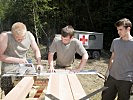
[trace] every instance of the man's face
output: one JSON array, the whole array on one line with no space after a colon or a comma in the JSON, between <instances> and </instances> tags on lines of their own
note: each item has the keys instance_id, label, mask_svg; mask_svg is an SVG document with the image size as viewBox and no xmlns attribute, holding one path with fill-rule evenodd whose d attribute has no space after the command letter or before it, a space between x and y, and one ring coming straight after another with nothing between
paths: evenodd
<instances>
[{"instance_id":1,"label":"man's face","mask_svg":"<svg viewBox=\"0 0 133 100\"><path fill-rule=\"evenodd\" d=\"M125 28L124 26L121 26L117 27L117 30L120 37L123 38L127 36L128 34L129 31L130 33L130 29L129 28L131 27Z\"/></svg>"},{"instance_id":2,"label":"man's face","mask_svg":"<svg viewBox=\"0 0 133 100\"><path fill-rule=\"evenodd\" d=\"M14 37L17 42L22 42L25 38L25 34L21 35L15 35L14 33Z\"/></svg>"},{"instance_id":3,"label":"man's face","mask_svg":"<svg viewBox=\"0 0 133 100\"><path fill-rule=\"evenodd\" d=\"M70 39L70 36L66 36L66 37L61 36L61 39L64 45L65 43L65 45L69 44L72 38L72 36Z\"/></svg>"}]
</instances>

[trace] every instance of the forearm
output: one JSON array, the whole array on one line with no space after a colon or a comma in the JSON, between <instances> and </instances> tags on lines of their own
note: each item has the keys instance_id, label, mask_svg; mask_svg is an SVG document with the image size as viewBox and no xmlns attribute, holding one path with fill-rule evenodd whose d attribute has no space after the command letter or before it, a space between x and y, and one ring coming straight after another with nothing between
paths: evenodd
<instances>
[{"instance_id":1,"label":"forearm","mask_svg":"<svg viewBox=\"0 0 133 100\"><path fill-rule=\"evenodd\" d=\"M79 65L78 69L82 70L84 66L85 66L88 59L88 54L84 54L82 57L81 61Z\"/></svg>"},{"instance_id":2,"label":"forearm","mask_svg":"<svg viewBox=\"0 0 133 100\"><path fill-rule=\"evenodd\" d=\"M37 57L39 58L36 58L36 61L38 65L41 65L41 57Z\"/></svg>"},{"instance_id":3,"label":"forearm","mask_svg":"<svg viewBox=\"0 0 133 100\"><path fill-rule=\"evenodd\" d=\"M112 56L109 60L108 67L105 73L105 79L107 79L109 75L109 70L111 69L113 61L113 60Z\"/></svg>"},{"instance_id":4,"label":"forearm","mask_svg":"<svg viewBox=\"0 0 133 100\"><path fill-rule=\"evenodd\" d=\"M21 58L11 57L4 55L0 55L0 61L7 63L21 63L22 58L21 60Z\"/></svg>"},{"instance_id":5,"label":"forearm","mask_svg":"<svg viewBox=\"0 0 133 100\"><path fill-rule=\"evenodd\" d=\"M113 61L114 60L110 58L108 66L108 70L110 70L112 66Z\"/></svg>"},{"instance_id":6,"label":"forearm","mask_svg":"<svg viewBox=\"0 0 133 100\"><path fill-rule=\"evenodd\" d=\"M49 67L54 67L53 62L53 60L50 60L49 63Z\"/></svg>"},{"instance_id":7,"label":"forearm","mask_svg":"<svg viewBox=\"0 0 133 100\"><path fill-rule=\"evenodd\" d=\"M38 65L41 65L41 55L40 50L36 50L35 53L35 58Z\"/></svg>"},{"instance_id":8,"label":"forearm","mask_svg":"<svg viewBox=\"0 0 133 100\"><path fill-rule=\"evenodd\" d=\"M109 60L108 66L108 70L110 70L112 66L113 60L114 62L115 53L113 51L112 54Z\"/></svg>"},{"instance_id":9,"label":"forearm","mask_svg":"<svg viewBox=\"0 0 133 100\"><path fill-rule=\"evenodd\" d=\"M53 56L54 54L53 53L49 53L48 58L48 63L50 67L53 67Z\"/></svg>"}]
</instances>

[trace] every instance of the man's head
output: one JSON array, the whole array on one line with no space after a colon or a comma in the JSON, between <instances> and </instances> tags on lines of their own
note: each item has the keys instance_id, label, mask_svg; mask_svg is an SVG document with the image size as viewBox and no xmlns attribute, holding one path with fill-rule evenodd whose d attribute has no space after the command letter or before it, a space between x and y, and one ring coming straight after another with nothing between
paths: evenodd
<instances>
[{"instance_id":1,"label":"man's head","mask_svg":"<svg viewBox=\"0 0 133 100\"><path fill-rule=\"evenodd\" d=\"M14 37L17 42L20 42L25 39L25 34L26 36L27 29L25 25L26 24L24 24L20 22L17 22L13 24L11 30Z\"/></svg>"},{"instance_id":2,"label":"man's head","mask_svg":"<svg viewBox=\"0 0 133 100\"><path fill-rule=\"evenodd\" d=\"M61 38L63 43L65 44L69 44L74 35L74 28L71 26L69 25L67 26L63 28L62 27L61 34Z\"/></svg>"},{"instance_id":3,"label":"man's head","mask_svg":"<svg viewBox=\"0 0 133 100\"><path fill-rule=\"evenodd\" d=\"M120 20L115 23L115 25L117 29L119 36L122 38L126 37L130 32L132 25L131 21L129 19L125 18L124 18Z\"/></svg>"},{"instance_id":4,"label":"man's head","mask_svg":"<svg viewBox=\"0 0 133 100\"><path fill-rule=\"evenodd\" d=\"M126 18L122 18L124 19L121 19L115 23L115 25L116 27L123 26L126 28L130 27L131 29L132 25L132 24L130 20Z\"/></svg>"}]
</instances>

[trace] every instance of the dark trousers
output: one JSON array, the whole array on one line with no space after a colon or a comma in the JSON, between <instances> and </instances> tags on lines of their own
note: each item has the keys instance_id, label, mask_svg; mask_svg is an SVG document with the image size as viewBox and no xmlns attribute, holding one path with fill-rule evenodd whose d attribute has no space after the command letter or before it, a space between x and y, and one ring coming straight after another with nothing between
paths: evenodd
<instances>
[{"instance_id":1,"label":"dark trousers","mask_svg":"<svg viewBox=\"0 0 133 100\"><path fill-rule=\"evenodd\" d=\"M1 88L4 92L6 96L10 91L11 91L14 86L13 82L12 84L12 80L11 76L7 77L1 77Z\"/></svg>"},{"instance_id":2,"label":"dark trousers","mask_svg":"<svg viewBox=\"0 0 133 100\"><path fill-rule=\"evenodd\" d=\"M55 69L62 69L71 70L72 68L71 64L70 66L61 66L57 65L56 64Z\"/></svg>"},{"instance_id":3,"label":"dark trousers","mask_svg":"<svg viewBox=\"0 0 133 100\"><path fill-rule=\"evenodd\" d=\"M118 100L129 100L130 98L130 91L132 84L130 81L117 80L112 77L113 76L109 76L107 80L106 82L105 80L104 86L108 87L108 89L106 89L106 90L102 92L102 100L114 100L117 94L118 94Z\"/></svg>"}]
</instances>

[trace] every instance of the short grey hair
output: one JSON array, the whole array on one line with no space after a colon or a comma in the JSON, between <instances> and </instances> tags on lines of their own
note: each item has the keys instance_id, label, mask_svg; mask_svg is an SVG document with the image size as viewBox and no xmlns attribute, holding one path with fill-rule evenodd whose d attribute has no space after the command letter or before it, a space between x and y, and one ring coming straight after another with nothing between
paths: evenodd
<instances>
[{"instance_id":1,"label":"short grey hair","mask_svg":"<svg viewBox=\"0 0 133 100\"><path fill-rule=\"evenodd\" d=\"M11 30L14 35L25 35L25 34L27 31L26 25L21 22L17 22L13 24Z\"/></svg>"}]
</instances>

